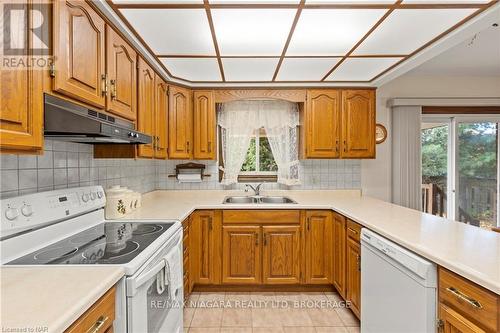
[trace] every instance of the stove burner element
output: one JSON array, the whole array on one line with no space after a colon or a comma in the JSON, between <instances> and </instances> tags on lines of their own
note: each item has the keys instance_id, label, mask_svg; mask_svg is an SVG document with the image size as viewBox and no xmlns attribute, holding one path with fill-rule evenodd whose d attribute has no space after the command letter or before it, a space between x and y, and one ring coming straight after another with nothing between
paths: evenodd
<instances>
[{"instance_id":1,"label":"stove burner element","mask_svg":"<svg viewBox=\"0 0 500 333\"><path fill-rule=\"evenodd\" d=\"M36 254L35 253L34 259L39 260L52 260L62 258L73 254L77 252L78 248L76 247L72 248L68 247L58 247L54 248L50 248Z\"/></svg>"},{"instance_id":2,"label":"stove burner element","mask_svg":"<svg viewBox=\"0 0 500 333\"><path fill-rule=\"evenodd\" d=\"M151 224L148 224L144 225L139 225L136 230L133 231L133 235L147 235L155 233L160 231L163 230L163 226L161 225L156 224L156 225Z\"/></svg>"}]
</instances>

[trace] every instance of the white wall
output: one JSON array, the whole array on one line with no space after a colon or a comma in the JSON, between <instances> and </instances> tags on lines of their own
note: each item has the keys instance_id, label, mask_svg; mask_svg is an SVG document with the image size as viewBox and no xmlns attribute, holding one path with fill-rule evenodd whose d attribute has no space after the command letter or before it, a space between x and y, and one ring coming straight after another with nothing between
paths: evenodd
<instances>
[{"instance_id":1,"label":"white wall","mask_svg":"<svg viewBox=\"0 0 500 333\"><path fill-rule=\"evenodd\" d=\"M450 76L446 77L442 76L420 76L408 74L396 79L378 88L377 93L377 122L385 125L389 132L387 140L382 144L377 146L377 158L373 160L363 160L361 168L361 186L364 194L382 199L386 201L391 201L391 118L390 108L387 107L387 101L393 98L416 97L422 98L433 97L500 97L500 77L470 77Z\"/></svg>"}]
</instances>

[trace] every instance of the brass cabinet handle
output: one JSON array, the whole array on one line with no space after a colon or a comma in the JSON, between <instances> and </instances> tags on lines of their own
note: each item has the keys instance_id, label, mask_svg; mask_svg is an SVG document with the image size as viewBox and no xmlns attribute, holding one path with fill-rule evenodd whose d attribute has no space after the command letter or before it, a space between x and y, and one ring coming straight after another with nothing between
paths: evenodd
<instances>
[{"instance_id":1,"label":"brass cabinet handle","mask_svg":"<svg viewBox=\"0 0 500 333\"><path fill-rule=\"evenodd\" d=\"M101 74L102 88L101 86L103 96L107 96L108 89L108 85L107 74L103 74L102 76Z\"/></svg>"},{"instance_id":2,"label":"brass cabinet handle","mask_svg":"<svg viewBox=\"0 0 500 333\"><path fill-rule=\"evenodd\" d=\"M111 90L111 99L116 99L117 94L116 85L116 80L110 80Z\"/></svg>"},{"instance_id":3,"label":"brass cabinet handle","mask_svg":"<svg viewBox=\"0 0 500 333\"><path fill-rule=\"evenodd\" d=\"M343 141L344 149L343 147L345 153L346 151L347 153L347 145L346 140Z\"/></svg>"},{"instance_id":4,"label":"brass cabinet handle","mask_svg":"<svg viewBox=\"0 0 500 333\"><path fill-rule=\"evenodd\" d=\"M98 320L96 322L90 329L85 332L87 333L97 333L104 325L109 318L110 317L106 317L100 316Z\"/></svg>"},{"instance_id":5,"label":"brass cabinet handle","mask_svg":"<svg viewBox=\"0 0 500 333\"><path fill-rule=\"evenodd\" d=\"M212 150L211 145L211 141L209 141L208 144L208 151L210 154Z\"/></svg>"},{"instance_id":6,"label":"brass cabinet handle","mask_svg":"<svg viewBox=\"0 0 500 333\"><path fill-rule=\"evenodd\" d=\"M446 290L454 295L458 298L468 303L472 306L478 309L482 309L482 306L480 302L468 296L457 289L453 287L450 287L446 288Z\"/></svg>"},{"instance_id":7,"label":"brass cabinet handle","mask_svg":"<svg viewBox=\"0 0 500 333\"><path fill-rule=\"evenodd\" d=\"M338 154L339 150L339 140L336 140L336 151Z\"/></svg>"},{"instance_id":8,"label":"brass cabinet handle","mask_svg":"<svg viewBox=\"0 0 500 333\"><path fill-rule=\"evenodd\" d=\"M356 257L357 263L357 267L358 271L361 271L361 260L360 255L357 255Z\"/></svg>"}]
</instances>

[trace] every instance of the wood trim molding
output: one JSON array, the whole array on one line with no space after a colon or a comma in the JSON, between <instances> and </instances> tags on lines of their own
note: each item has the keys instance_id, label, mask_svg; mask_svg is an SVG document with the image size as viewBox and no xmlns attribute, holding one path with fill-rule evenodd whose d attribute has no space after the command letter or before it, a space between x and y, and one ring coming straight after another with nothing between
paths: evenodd
<instances>
[{"instance_id":1,"label":"wood trim molding","mask_svg":"<svg viewBox=\"0 0 500 333\"><path fill-rule=\"evenodd\" d=\"M482 114L500 114L500 105L498 106L422 106L422 114Z\"/></svg>"},{"instance_id":2,"label":"wood trim molding","mask_svg":"<svg viewBox=\"0 0 500 333\"><path fill-rule=\"evenodd\" d=\"M305 102L306 98L306 89L296 89L292 90L282 89L222 89L220 90L214 90L214 97L215 103L222 103L236 100L247 99L265 98L266 99L277 99L286 100L292 102Z\"/></svg>"},{"instance_id":3,"label":"wood trim molding","mask_svg":"<svg viewBox=\"0 0 500 333\"><path fill-rule=\"evenodd\" d=\"M208 21L212 38L217 59L221 77L222 81L224 82L226 81L224 72L223 65L220 54L220 52L216 35L210 7L208 0L204 0L204 6Z\"/></svg>"},{"instance_id":4,"label":"wood trim molding","mask_svg":"<svg viewBox=\"0 0 500 333\"><path fill-rule=\"evenodd\" d=\"M446 107L495 107L500 106L500 97L496 97L488 98L483 98L398 98L390 99L387 103L387 107L410 106L423 106Z\"/></svg>"}]
</instances>

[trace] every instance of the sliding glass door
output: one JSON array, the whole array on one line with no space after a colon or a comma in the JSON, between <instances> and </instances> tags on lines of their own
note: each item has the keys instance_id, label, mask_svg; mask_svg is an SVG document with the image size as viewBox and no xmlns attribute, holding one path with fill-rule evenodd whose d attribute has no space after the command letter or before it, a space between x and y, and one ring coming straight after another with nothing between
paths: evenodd
<instances>
[{"instance_id":1,"label":"sliding glass door","mask_svg":"<svg viewBox=\"0 0 500 333\"><path fill-rule=\"evenodd\" d=\"M499 174L498 154L499 150L498 129L500 118L483 116L464 116L449 117L424 116L422 124L422 207L423 211L436 215L442 216L479 227L488 228L500 226L498 210Z\"/></svg>"}]
</instances>

